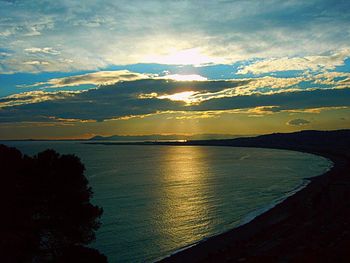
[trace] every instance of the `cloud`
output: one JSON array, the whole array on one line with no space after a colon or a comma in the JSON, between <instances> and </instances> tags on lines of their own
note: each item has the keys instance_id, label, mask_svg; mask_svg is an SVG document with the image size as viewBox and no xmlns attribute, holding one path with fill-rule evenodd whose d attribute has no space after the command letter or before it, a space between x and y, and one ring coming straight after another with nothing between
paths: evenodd
<instances>
[{"instance_id":1,"label":"cloud","mask_svg":"<svg viewBox=\"0 0 350 263\"><path fill-rule=\"evenodd\" d=\"M281 110L282 112L295 113L306 113L315 114L319 114L324 111L339 110L345 109L349 109L350 107L346 106L328 106L324 107L309 108L303 109L295 109Z\"/></svg>"},{"instance_id":2,"label":"cloud","mask_svg":"<svg viewBox=\"0 0 350 263\"><path fill-rule=\"evenodd\" d=\"M140 92L138 98L143 99L147 99L151 98L175 100L184 102L188 105L201 103L208 100L233 97L238 96L248 96L256 94L265 95L271 95L281 93L316 90L321 89L348 88L350 81L350 73L342 72L325 72L314 75L310 74L294 77L276 77L268 76L252 78L232 79L217 81L210 81L203 77L197 74L181 75L183 74L170 74L163 76L159 76L156 74L143 74L134 72L127 70L117 70L115 71L102 71L51 79L44 82L38 82L33 84L17 85L17 87L24 88L62 88L73 87L83 85L93 85L97 86L104 85L109 85L120 82L127 81L131 81L147 79L152 80L164 80L169 83L168 87L176 86L176 89L161 89L157 91L157 87L153 87L149 89L145 89L146 93ZM42 63L33 61L33 64ZM158 81L157 85L162 82ZM210 87L207 82L211 83Z\"/></svg>"},{"instance_id":3,"label":"cloud","mask_svg":"<svg viewBox=\"0 0 350 263\"><path fill-rule=\"evenodd\" d=\"M2 2L0 13L0 46L14 50L14 55L2 62L2 72L23 72L95 70L113 65L121 65L147 62L193 64L223 63L230 64L234 62L257 58L267 59L274 58L304 58L311 55L320 56L326 52L349 48L349 1L312 0L308 1L279 1L275 0L263 1L258 0L242 1L202 1L200 6L197 1L147 1L105 0L103 6L95 1L61 0L53 1L36 0L34 5L31 1ZM30 67L22 63L29 60L28 56L48 56L42 61L48 61L49 65L38 65ZM61 53L55 56L41 52L31 53L23 50L34 47L41 49L43 44ZM66 58L75 62L68 65L64 62ZM291 60L295 64L308 62ZM176 54L183 55L180 60ZM189 53L193 59L187 56Z\"/></svg>"},{"instance_id":4,"label":"cloud","mask_svg":"<svg viewBox=\"0 0 350 263\"><path fill-rule=\"evenodd\" d=\"M60 118L53 116L48 116L47 119L53 122L63 123L67 124L71 123L75 123L79 122L80 123L92 123L96 122L95 120L91 120L87 119L87 120L76 119Z\"/></svg>"},{"instance_id":5,"label":"cloud","mask_svg":"<svg viewBox=\"0 0 350 263\"><path fill-rule=\"evenodd\" d=\"M255 74L262 74L266 73L275 72L297 70L301 71L308 70L314 70L312 71L335 69L336 66L340 66L344 65L344 60L350 56L350 49L345 49L327 56L326 55L320 56L311 56L299 57L287 58L289 57L267 59L265 60L256 62L247 66L242 67L237 73L240 74L246 74L250 73Z\"/></svg>"},{"instance_id":6,"label":"cloud","mask_svg":"<svg viewBox=\"0 0 350 263\"><path fill-rule=\"evenodd\" d=\"M200 100L196 99L195 95L199 93L198 92L192 91L183 91L185 92L181 92L169 95L167 94L155 97L158 99L168 99L172 101L178 101L185 102L187 106L188 105L195 104L200 102Z\"/></svg>"},{"instance_id":7,"label":"cloud","mask_svg":"<svg viewBox=\"0 0 350 263\"><path fill-rule=\"evenodd\" d=\"M11 56L11 54L8 50L0 48L0 59L5 58Z\"/></svg>"},{"instance_id":8,"label":"cloud","mask_svg":"<svg viewBox=\"0 0 350 263\"><path fill-rule=\"evenodd\" d=\"M328 107L318 108L302 109L288 110L284 110L278 106L260 106L256 107L238 109L218 110L200 110L202 111L191 110L187 111L183 110L171 110L157 111L153 113L148 114L130 115L109 119L105 121L120 120L141 119L154 116L162 116L167 119L187 120L194 119L201 119L218 118L224 115L241 114L247 115L247 117L263 117L267 115L282 113L319 113L322 111L344 109L349 109L350 107Z\"/></svg>"},{"instance_id":9,"label":"cloud","mask_svg":"<svg viewBox=\"0 0 350 263\"><path fill-rule=\"evenodd\" d=\"M40 82L30 85L20 85L20 87L25 88L43 86L47 88L56 88L76 86L83 85L110 85L122 81L133 81L143 79L147 79L153 75L149 74L143 74L131 72L127 70L121 70L117 71L102 71L91 73L60 78L51 79L46 82Z\"/></svg>"},{"instance_id":10,"label":"cloud","mask_svg":"<svg viewBox=\"0 0 350 263\"><path fill-rule=\"evenodd\" d=\"M292 92L309 90L308 89L294 86L308 79L300 77L294 78L285 78L265 77L252 79L232 80L226 81L227 85L224 89L211 91L207 90L198 91L188 90L170 94L166 93L160 94L155 93L145 94L140 94L138 98L145 99L150 98L167 99L175 101L181 101L188 105L194 105L208 100L241 96L248 96L256 94L263 95L269 95L286 92Z\"/></svg>"},{"instance_id":11,"label":"cloud","mask_svg":"<svg viewBox=\"0 0 350 263\"><path fill-rule=\"evenodd\" d=\"M30 92L26 92L8 96L4 98L0 98L0 108L11 107L30 104L43 102L46 101L57 100L66 99L82 92L83 91L62 91L56 92L36 91L32 91Z\"/></svg>"},{"instance_id":12,"label":"cloud","mask_svg":"<svg viewBox=\"0 0 350 263\"><path fill-rule=\"evenodd\" d=\"M197 111L193 110L187 111L181 110L171 111L167 110L163 111L158 111L154 113L149 114L137 115L130 115L112 119L109 120L128 120L138 118L145 118L153 116L159 116L161 115L168 119L184 120L201 119L217 118L225 114L248 114L248 117L258 117L266 115L274 114L274 111L269 111L276 106L265 106L263 107L257 107L242 109L223 110L203 111Z\"/></svg>"},{"instance_id":13,"label":"cloud","mask_svg":"<svg viewBox=\"0 0 350 263\"><path fill-rule=\"evenodd\" d=\"M350 86L350 73L346 72L323 72L325 73L318 74L315 76L314 77L315 81L314 82L315 84L324 85L332 85L338 88L345 88Z\"/></svg>"},{"instance_id":14,"label":"cloud","mask_svg":"<svg viewBox=\"0 0 350 263\"><path fill-rule=\"evenodd\" d=\"M167 54L161 55L149 55L145 57L145 62L151 63L156 62L161 64L176 65L186 65L190 64L199 66L214 63L219 64L224 62L224 59L216 58L212 56L205 55L199 48L192 48L188 49L171 51Z\"/></svg>"},{"instance_id":15,"label":"cloud","mask_svg":"<svg viewBox=\"0 0 350 263\"><path fill-rule=\"evenodd\" d=\"M303 119L293 119L289 121L288 120L287 125L298 126L302 126L310 124L311 122L307 120Z\"/></svg>"},{"instance_id":16,"label":"cloud","mask_svg":"<svg viewBox=\"0 0 350 263\"><path fill-rule=\"evenodd\" d=\"M25 51L29 53L39 53L55 55L59 55L60 53L60 52L56 50L51 47L37 48L39 47L33 47L31 48L26 48Z\"/></svg>"},{"instance_id":17,"label":"cloud","mask_svg":"<svg viewBox=\"0 0 350 263\"><path fill-rule=\"evenodd\" d=\"M251 91L247 94L234 93L234 89L240 90L242 86L247 86L250 82L255 85L252 80L220 81L195 81L189 82L154 79L149 78L132 81L119 82L115 84L77 92L59 91L43 91L29 92L10 96L0 99L0 122L47 121L53 116L60 119L73 119L102 121L112 119L127 119L131 116L144 116L161 112L170 111L207 112L206 116L216 116L213 112L228 111L246 114L250 116L262 116L277 113L298 113L317 114L325 110L336 110L350 107L350 89L317 89L292 91L276 88L276 92ZM187 104L184 98L189 99L202 99L199 103ZM166 94L173 96L166 98L158 98L162 96L166 96ZM183 98L177 97L173 94L182 94ZM228 91L232 92L230 97Z\"/></svg>"},{"instance_id":18,"label":"cloud","mask_svg":"<svg viewBox=\"0 0 350 263\"><path fill-rule=\"evenodd\" d=\"M160 77L157 78L161 79L167 79L179 81L202 81L209 80L205 77L201 76L197 74L170 74Z\"/></svg>"},{"instance_id":19,"label":"cloud","mask_svg":"<svg viewBox=\"0 0 350 263\"><path fill-rule=\"evenodd\" d=\"M50 63L46 61L41 61L36 60L32 61L27 61L22 64L31 65L49 65Z\"/></svg>"}]
</instances>

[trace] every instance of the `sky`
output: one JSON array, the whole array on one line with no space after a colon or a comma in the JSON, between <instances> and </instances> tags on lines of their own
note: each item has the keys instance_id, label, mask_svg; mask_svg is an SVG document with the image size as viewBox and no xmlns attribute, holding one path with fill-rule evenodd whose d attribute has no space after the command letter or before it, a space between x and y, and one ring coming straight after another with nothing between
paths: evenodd
<instances>
[{"instance_id":1,"label":"sky","mask_svg":"<svg viewBox=\"0 0 350 263\"><path fill-rule=\"evenodd\" d=\"M72 0L0 0L0 139L49 139L88 138L96 135L213 134L252 135L277 132L289 132L307 129L328 130L350 128L350 11L350 1L311 0L307 1L291 0L231 0L212 1L196 0L127 0L84 1Z\"/></svg>"}]
</instances>

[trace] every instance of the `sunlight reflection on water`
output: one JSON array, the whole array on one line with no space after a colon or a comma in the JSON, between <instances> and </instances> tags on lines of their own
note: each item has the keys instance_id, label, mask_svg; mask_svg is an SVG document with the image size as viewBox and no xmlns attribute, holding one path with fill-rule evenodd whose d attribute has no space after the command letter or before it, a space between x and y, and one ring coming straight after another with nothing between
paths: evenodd
<instances>
[{"instance_id":1,"label":"sunlight reflection on water","mask_svg":"<svg viewBox=\"0 0 350 263\"><path fill-rule=\"evenodd\" d=\"M92 245L107 255L110 263L121 262L151 262L158 258L163 257L181 248L238 225L248 214L282 197L301 183L303 178L320 174L330 166L329 162L321 157L297 152L266 149L219 147L117 146L89 145L72 142L10 142L27 154L33 154L51 147L62 153L74 153L80 156L86 167L86 174L95 193L93 202L104 208L103 223L97 234L97 241Z\"/></svg>"},{"instance_id":2,"label":"sunlight reflection on water","mask_svg":"<svg viewBox=\"0 0 350 263\"><path fill-rule=\"evenodd\" d=\"M205 153L199 147L183 147L169 148L164 149L163 175L161 179L164 191L160 193L160 197L163 201L163 205L161 208L160 228L164 233L165 239L172 240L174 243L181 242L191 243L203 237L202 234L195 231L199 227L204 228L210 223L208 219L208 210L207 197L209 196L206 190L206 185L205 181L208 177L206 168L203 164L203 158L205 158Z\"/></svg>"}]
</instances>

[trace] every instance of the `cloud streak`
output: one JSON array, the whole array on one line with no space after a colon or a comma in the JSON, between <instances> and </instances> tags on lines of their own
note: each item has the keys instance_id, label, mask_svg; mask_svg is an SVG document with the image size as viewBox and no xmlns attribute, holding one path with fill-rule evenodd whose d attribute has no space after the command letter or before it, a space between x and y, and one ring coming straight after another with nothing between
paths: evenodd
<instances>
[{"instance_id":1,"label":"cloud streak","mask_svg":"<svg viewBox=\"0 0 350 263\"><path fill-rule=\"evenodd\" d=\"M129 70L120 70L118 71L102 71L91 73L60 78L51 79L46 82L40 82L30 85L20 85L19 87L25 88L36 87L57 88L77 86L84 85L97 85L95 86L104 85L110 85L118 82L125 81L132 81L151 78L152 74L143 74L127 71Z\"/></svg>"},{"instance_id":2,"label":"cloud streak","mask_svg":"<svg viewBox=\"0 0 350 263\"><path fill-rule=\"evenodd\" d=\"M67 98L72 97L82 92L83 91L60 91L56 92L36 91L32 91L30 92L26 92L8 96L4 98L0 98L0 110L2 108L18 106L22 105L33 104L47 101L67 99Z\"/></svg>"},{"instance_id":3,"label":"cloud streak","mask_svg":"<svg viewBox=\"0 0 350 263\"><path fill-rule=\"evenodd\" d=\"M115 84L82 91L71 92L65 91L42 91L28 92L10 96L0 99L0 122L47 121L52 117L59 119L93 120L98 121L113 119L128 119L132 116L143 116L168 111L212 112L204 116L215 116L214 111L228 111L244 113L250 116L260 116L280 112L293 114L304 113L317 114L327 109L334 110L350 107L350 89L346 88L340 89L297 89L288 87L292 82L282 79L280 81L286 83L287 89L279 83L273 88L268 89L263 93L264 88L257 87L256 81L251 80L229 81L213 81L187 82L156 79L139 79L141 80L119 82ZM247 93L240 92L244 87L248 89ZM192 99L201 100L197 103L193 103ZM271 82L270 78L267 83Z\"/></svg>"},{"instance_id":4,"label":"cloud streak","mask_svg":"<svg viewBox=\"0 0 350 263\"><path fill-rule=\"evenodd\" d=\"M279 58L274 58L256 62L250 65L242 67L237 73L240 74L246 74L251 73L256 75L261 74L273 72L290 71L296 70L299 71L311 70L314 71L324 70L335 69L336 66L343 66L346 58L350 57L350 49L346 49L330 55L316 56L295 57L291 58L287 57Z\"/></svg>"},{"instance_id":5,"label":"cloud streak","mask_svg":"<svg viewBox=\"0 0 350 263\"><path fill-rule=\"evenodd\" d=\"M281 93L303 91L315 88L302 88L297 86L297 84L310 79L304 77L288 78L280 78L270 77L266 77L237 80L230 80L226 81L228 87L217 91L204 90L198 91L189 90L171 94L166 93L164 94L153 93L145 94L140 94L139 98L143 99L156 98L183 102L187 105L196 105L208 100L226 98L239 96L262 95L269 95ZM231 85L233 84L239 84L237 85ZM210 83L215 83L214 81Z\"/></svg>"},{"instance_id":6,"label":"cloud streak","mask_svg":"<svg viewBox=\"0 0 350 263\"><path fill-rule=\"evenodd\" d=\"M26 48L25 51L26 52L34 54L37 53L47 54L54 55L59 55L60 53L60 52L51 47L37 48L39 47L34 47L30 48Z\"/></svg>"},{"instance_id":7,"label":"cloud streak","mask_svg":"<svg viewBox=\"0 0 350 263\"><path fill-rule=\"evenodd\" d=\"M298 126L302 126L310 124L310 121L303 119L293 119L289 121L288 120L287 125Z\"/></svg>"}]
</instances>

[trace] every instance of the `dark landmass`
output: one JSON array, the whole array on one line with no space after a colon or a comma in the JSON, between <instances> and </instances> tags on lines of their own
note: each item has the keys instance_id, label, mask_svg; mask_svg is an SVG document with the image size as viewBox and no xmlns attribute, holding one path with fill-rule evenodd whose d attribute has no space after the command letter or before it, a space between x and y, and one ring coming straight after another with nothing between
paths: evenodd
<instances>
[{"instance_id":1,"label":"dark landmass","mask_svg":"<svg viewBox=\"0 0 350 263\"><path fill-rule=\"evenodd\" d=\"M222 134L206 134L184 135L180 135L174 134L168 135L155 134L151 135L134 135L136 136L128 135L124 135L102 136L95 136L89 139L89 140L96 141L125 141L123 142L132 141L171 141L178 140L176 141L183 140L207 140L222 139L235 138L242 137L242 135Z\"/></svg>"},{"instance_id":2,"label":"dark landmass","mask_svg":"<svg viewBox=\"0 0 350 263\"><path fill-rule=\"evenodd\" d=\"M350 258L350 147L350 130L339 130L337 131L307 131L285 134L280 133L260 136L252 138L241 138L230 140L202 141L195 141L178 144L172 143L166 143L172 145L206 145L227 146L272 148L294 150L321 155L328 158L335 163L331 170L320 176L313 178L305 188L247 224L211 238L190 248L162 260L163 263L168 262L349 262Z\"/></svg>"},{"instance_id":3,"label":"dark landmass","mask_svg":"<svg viewBox=\"0 0 350 263\"><path fill-rule=\"evenodd\" d=\"M185 135L171 134L167 135L157 134L153 134L151 135L120 135L104 136L98 135L90 138L62 139L33 139L29 138L23 139L12 139L0 140L5 142L8 141L78 141L76 142L83 141L95 141L99 142L103 141L110 142L108 141L124 142L128 143L129 142L147 142L170 141L189 141L197 140L195 141L202 140L217 140L237 138L243 137L247 137L247 135L218 134L203 134Z\"/></svg>"},{"instance_id":4,"label":"dark landmass","mask_svg":"<svg viewBox=\"0 0 350 263\"><path fill-rule=\"evenodd\" d=\"M85 169L79 158L73 155L61 155L53 150L43 151L32 157L24 155L17 149L0 144L0 171L1 187L0 196L2 211L0 219L0 263L27 263L31 262L42 263L107 263L107 258L97 250L86 246L95 240L95 232L101 224L100 220L103 209L90 203L93 193L84 174Z\"/></svg>"}]
</instances>

